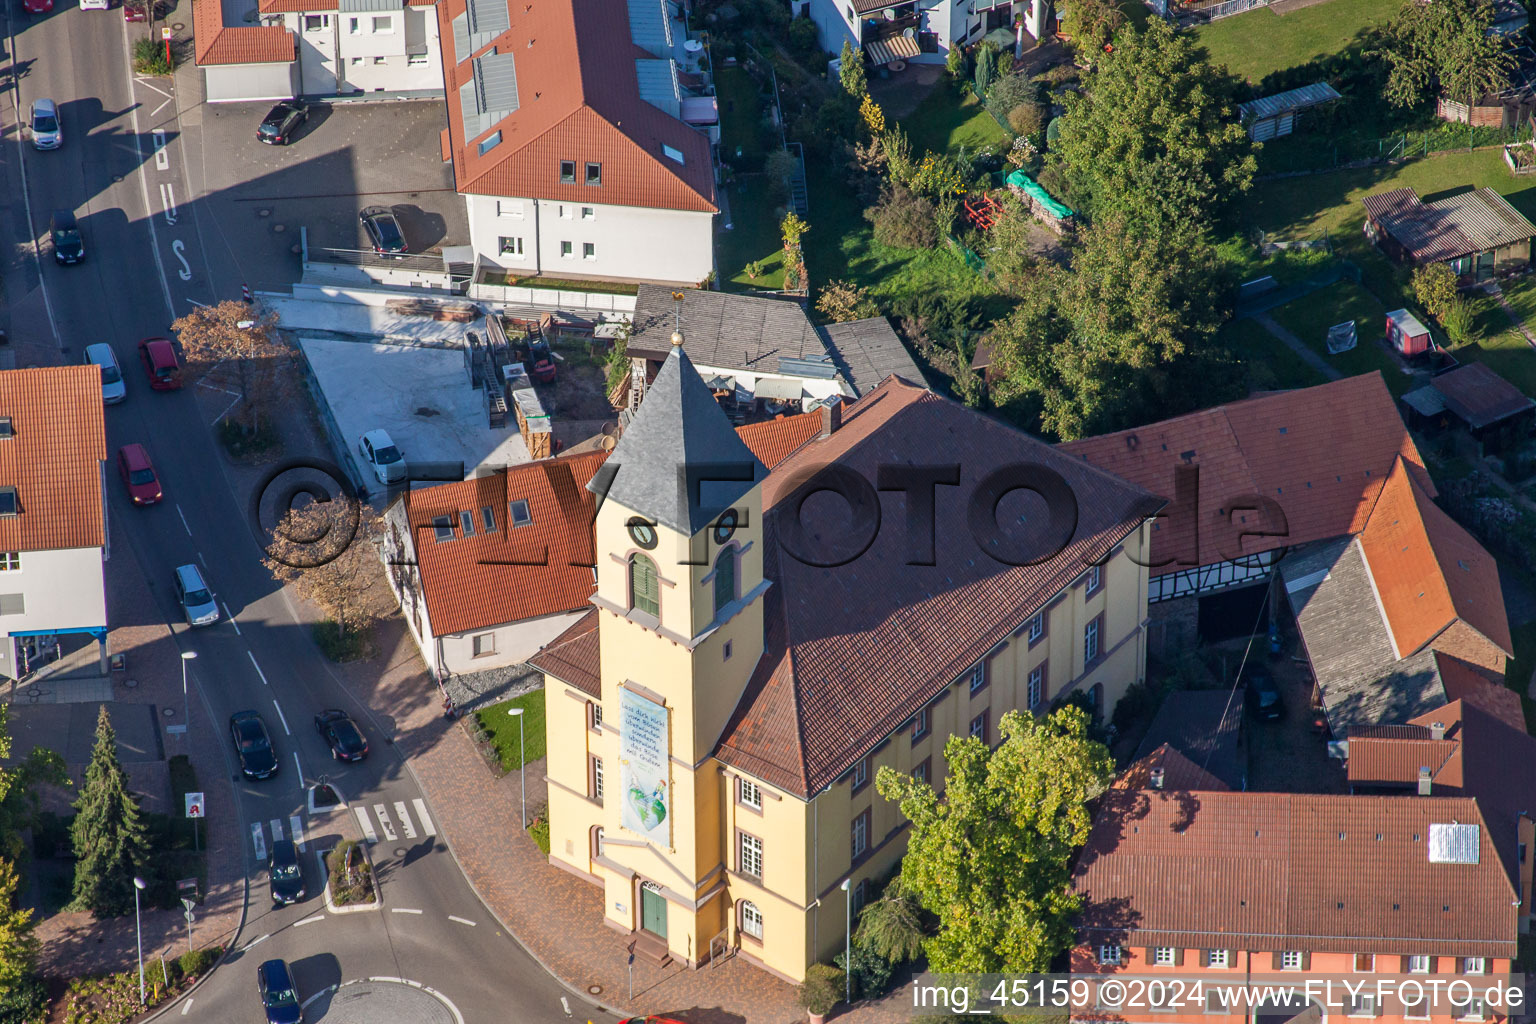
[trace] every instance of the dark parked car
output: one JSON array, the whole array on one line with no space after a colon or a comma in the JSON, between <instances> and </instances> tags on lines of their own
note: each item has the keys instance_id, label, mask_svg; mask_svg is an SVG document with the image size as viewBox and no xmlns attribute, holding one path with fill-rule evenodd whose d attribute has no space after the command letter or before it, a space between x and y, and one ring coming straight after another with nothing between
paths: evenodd
<instances>
[{"instance_id":1,"label":"dark parked car","mask_svg":"<svg viewBox=\"0 0 1536 1024\"><path fill-rule=\"evenodd\" d=\"M361 761L366 757L369 749L367 742L357 725L345 712L338 709L327 709L316 715L315 720L316 727L330 748L333 758L348 762Z\"/></svg>"},{"instance_id":2,"label":"dark parked car","mask_svg":"<svg viewBox=\"0 0 1536 1024\"><path fill-rule=\"evenodd\" d=\"M407 251L407 245L397 221L392 211L385 207L376 206L363 209L359 216L369 236L375 253L382 255L404 255Z\"/></svg>"},{"instance_id":3,"label":"dark parked car","mask_svg":"<svg viewBox=\"0 0 1536 1024\"><path fill-rule=\"evenodd\" d=\"M1256 675L1248 682L1246 700L1252 714L1258 719L1271 721L1282 719L1284 712L1284 704L1278 688L1274 680L1266 675Z\"/></svg>"},{"instance_id":4,"label":"dark parked car","mask_svg":"<svg viewBox=\"0 0 1536 1024\"><path fill-rule=\"evenodd\" d=\"M263 962L258 968L258 985L267 1024L301 1024L303 1012L288 964L279 958Z\"/></svg>"},{"instance_id":5,"label":"dark parked car","mask_svg":"<svg viewBox=\"0 0 1536 1024\"><path fill-rule=\"evenodd\" d=\"M234 713L230 719L230 729L242 772L247 778L264 779L274 776L278 770L278 762L266 727L259 713L252 709Z\"/></svg>"},{"instance_id":6,"label":"dark parked car","mask_svg":"<svg viewBox=\"0 0 1536 1024\"><path fill-rule=\"evenodd\" d=\"M82 235L75 214L66 210L57 210L51 215L50 232L55 258L58 263L68 265L78 264L85 259L85 248Z\"/></svg>"},{"instance_id":7,"label":"dark parked car","mask_svg":"<svg viewBox=\"0 0 1536 1024\"><path fill-rule=\"evenodd\" d=\"M269 878L271 899L274 905L287 905L303 899L306 893L296 845L293 840L275 840L272 844L269 856Z\"/></svg>"},{"instance_id":8,"label":"dark parked car","mask_svg":"<svg viewBox=\"0 0 1536 1024\"><path fill-rule=\"evenodd\" d=\"M307 104L299 100L287 100L278 103L270 110L257 129L256 138L261 142L274 145L284 145L292 141L293 135L301 125L307 121L308 112Z\"/></svg>"}]
</instances>

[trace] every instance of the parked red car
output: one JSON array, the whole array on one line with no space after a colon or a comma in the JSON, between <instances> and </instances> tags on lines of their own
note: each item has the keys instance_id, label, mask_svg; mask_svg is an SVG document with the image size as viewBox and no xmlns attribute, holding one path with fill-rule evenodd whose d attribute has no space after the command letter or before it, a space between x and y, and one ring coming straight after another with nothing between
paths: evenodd
<instances>
[{"instance_id":1,"label":"parked red car","mask_svg":"<svg viewBox=\"0 0 1536 1024\"><path fill-rule=\"evenodd\" d=\"M134 505L149 505L160 501L163 496L162 489L146 449L142 444L135 443L122 446L118 455L118 467L125 486Z\"/></svg>"},{"instance_id":2,"label":"parked red car","mask_svg":"<svg viewBox=\"0 0 1536 1024\"><path fill-rule=\"evenodd\" d=\"M153 390L173 390L182 388L181 370L173 346L169 340L162 338L151 338L139 342L138 349L141 359L149 378Z\"/></svg>"},{"instance_id":3,"label":"parked red car","mask_svg":"<svg viewBox=\"0 0 1536 1024\"><path fill-rule=\"evenodd\" d=\"M53 11L53 0L23 0L22 5L25 11L31 14L41 14Z\"/></svg>"},{"instance_id":4,"label":"parked red car","mask_svg":"<svg viewBox=\"0 0 1536 1024\"><path fill-rule=\"evenodd\" d=\"M147 22L150 11L151 0L125 0L123 7L125 21L132 23Z\"/></svg>"}]
</instances>

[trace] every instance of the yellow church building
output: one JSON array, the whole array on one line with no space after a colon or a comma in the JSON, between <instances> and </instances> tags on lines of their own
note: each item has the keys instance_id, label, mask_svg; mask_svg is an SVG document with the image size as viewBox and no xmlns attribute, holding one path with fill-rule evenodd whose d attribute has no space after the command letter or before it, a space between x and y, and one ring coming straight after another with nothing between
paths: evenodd
<instances>
[{"instance_id":1,"label":"yellow church building","mask_svg":"<svg viewBox=\"0 0 1536 1024\"><path fill-rule=\"evenodd\" d=\"M949 400L893 376L854 403L793 419L812 428L732 428L692 365L679 335L644 401L590 489L598 494L594 607L531 661L546 674L551 861L602 888L608 926L634 936L637 955L698 966L728 950L791 982L843 948L846 910L857 914L870 882L890 872L905 850L907 825L896 807L874 793L875 770L883 764L942 785L946 737L967 733L997 744L997 723L1009 708L1042 711L1078 692L1103 712L1144 677L1149 521L1162 499Z\"/></svg>"}]
</instances>

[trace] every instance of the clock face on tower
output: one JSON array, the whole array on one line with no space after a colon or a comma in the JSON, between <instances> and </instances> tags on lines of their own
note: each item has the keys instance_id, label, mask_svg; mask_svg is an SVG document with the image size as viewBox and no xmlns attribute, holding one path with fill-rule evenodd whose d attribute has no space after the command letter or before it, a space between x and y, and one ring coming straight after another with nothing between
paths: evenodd
<instances>
[{"instance_id":1,"label":"clock face on tower","mask_svg":"<svg viewBox=\"0 0 1536 1024\"><path fill-rule=\"evenodd\" d=\"M738 527L738 512L734 509L728 509L719 516L713 527L713 536L716 544L723 545L729 541Z\"/></svg>"},{"instance_id":2,"label":"clock face on tower","mask_svg":"<svg viewBox=\"0 0 1536 1024\"><path fill-rule=\"evenodd\" d=\"M657 535L654 524L637 517L629 520L627 527L632 540L642 549L651 550L657 546Z\"/></svg>"}]
</instances>

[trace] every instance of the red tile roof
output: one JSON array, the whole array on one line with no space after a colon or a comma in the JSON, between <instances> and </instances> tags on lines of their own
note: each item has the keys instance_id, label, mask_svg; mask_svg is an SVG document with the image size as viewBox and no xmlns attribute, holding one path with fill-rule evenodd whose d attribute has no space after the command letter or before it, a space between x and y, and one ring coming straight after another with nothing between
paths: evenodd
<instances>
[{"instance_id":1,"label":"red tile roof","mask_svg":"<svg viewBox=\"0 0 1536 1024\"><path fill-rule=\"evenodd\" d=\"M1148 754L1129 765L1113 784L1116 788L1124 790L1146 789L1227 791L1231 788L1224 782L1197 765L1176 748L1166 743L1158 746ZM1161 787L1153 787L1153 772L1160 768L1164 773Z\"/></svg>"},{"instance_id":2,"label":"red tile roof","mask_svg":"<svg viewBox=\"0 0 1536 1024\"><path fill-rule=\"evenodd\" d=\"M15 487L21 512L15 517L0 517L0 551L20 552L104 546L102 462L107 459L100 369L91 365L64 366L0 371L0 416L11 419L13 436L0 440L0 484Z\"/></svg>"},{"instance_id":3,"label":"red tile roof","mask_svg":"<svg viewBox=\"0 0 1536 1024\"><path fill-rule=\"evenodd\" d=\"M1383 482L1400 455L1419 468L1423 463L1378 372L1304 389L1271 393L1134 429L1061 444L1059 449L1156 493L1175 499L1175 468L1185 464L1199 467L1198 515L1183 514L1171 503L1152 533L1150 573L1155 576L1199 565L1213 565L1237 554L1251 554L1361 531ZM1275 501L1285 516L1283 524L1257 512L1231 514L1235 500L1255 494ZM1236 537L1237 533L1260 526L1288 531L1285 537ZM1433 497L1434 485L1420 468L1423 489Z\"/></svg>"},{"instance_id":4,"label":"red tile roof","mask_svg":"<svg viewBox=\"0 0 1536 1024\"><path fill-rule=\"evenodd\" d=\"M1404 460L1399 462L1384 484L1360 539L1400 659L1423 649L1459 618L1499 649L1512 657L1512 643L1495 560L1473 537L1434 504Z\"/></svg>"},{"instance_id":5,"label":"red tile roof","mask_svg":"<svg viewBox=\"0 0 1536 1024\"><path fill-rule=\"evenodd\" d=\"M452 20L466 11L466 0L442 0L437 6L456 186L463 193L716 213L711 145L705 135L641 99L625 0L540 0L531 4L509 2L511 27L491 42L499 53L515 55L518 109L475 138L466 138L458 88L473 78L473 57L488 51L486 46L458 61ZM583 183L586 162L602 163L602 185L589 187ZM476 142L496 129L504 141L481 156ZM559 162L576 161L577 183L561 184ZM663 155L664 144L683 153L681 164Z\"/></svg>"},{"instance_id":6,"label":"red tile roof","mask_svg":"<svg viewBox=\"0 0 1536 1024\"><path fill-rule=\"evenodd\" d=\"M1515 691L1504 685L1502 677L1497 678L1488 670L1437 650L1435 657L1447 699L1452 702L1460 700L1476 707L1520 732L1527 732L1523 703Z\"/></svg>"},{"instance_id":7,"label":"red tile roof","mask_svg":"<svg viewBox=\"0 0 1536 1024\"><path fill-rule=\"evenodd\" d=\"M294 33L280 26L225 26L220 0L194 0L193 9L196 63L200 66L235 64L292 62L296 57Z\"/></svg>"},{"instance_id":8,"label":"red tile roof","mask_svg":"<svg viewBox=\"0 0 1536 1024\"><path fill-rule=\"evenodd\" d=\"M573 686L594 697L601 698L600 651L598 632L598 613L594 607L528 660L529 664L555 679Z\"/></svg>"},{"instance_id":9,"label":"red tile roof","mask_svg":"<svg viewBox=\"0 0 1536 1024\"><path fill-rule=\"evenodd\" d=\"M766 594L767 650L717 750L717 757L786 790L808 797L829 784L1084 572L1084 566L1127 537L1161 502L1139 488L1068 458L1033 438L898 378L890 378L845 411L841 428L827 438L812 440L773 471L764 483L765 575L776 584ZM874 482L878 467L926 462L942 451L957 452L962 484L936 489L935 565L908 564L913 550L900 523L883 525L866 551L839 567L823 568L800 561L787 547L784 524L795 509L809 470L833 462ZM979 482L1001 467L1036 461L1060 472L1076 496L1080 515L1074 535L1063 551L1033 566L1011 566L987 556L965 529L945 526L966 521L966 505ZM807 538L846 536L846 526L822 521L814 501L798 513Z\"/></svg>"}]
</instances>

